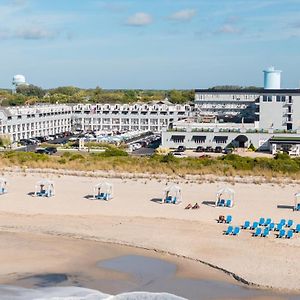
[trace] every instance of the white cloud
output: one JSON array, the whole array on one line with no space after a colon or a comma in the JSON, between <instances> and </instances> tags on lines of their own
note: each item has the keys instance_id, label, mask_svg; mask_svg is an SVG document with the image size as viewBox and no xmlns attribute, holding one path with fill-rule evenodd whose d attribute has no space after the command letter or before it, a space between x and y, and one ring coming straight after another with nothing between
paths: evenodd
<instances>
[{"instance_id":1,"label":"white cloud","mask_svg":"<svg viewBox=\"0 0 300 300\"><path fill-rule=\"evenodd\" d=\"M194 9L186 9L184 10L178 11L173 14L169 17L170 20L177 21L181 21L179 22L185 21L189 21L195 17L197 13L198 12Z\"/></svg>"},{"instance_id":2,"label":"white cloud","mask_svg":"<svg viewBox=\"0 0 300 300\"><path fill-rule=\"evenodd\" d=\"M129 17L126 22L126 25L133 26L145 26L150 24L154 21L153 20L152 16L146 13L140 12Z\"/></svg>"},{"instance_id":3,"label":"white cloud","mask_svg":"<svg viewBox=\"0 0 300 300\"><path fill-rule=\"evenodd\" d=\"M51 31L47 29L40 27L36 26L32 26L32 27L23 28L19 30L18 30L14 33L14 37L17 38L28 40L33 40L48 39L56 37L58 34L57 32Z\"/></svg>"},{"instance_id":4,"label":"white cloud","mask_svg":"<svg viewBox=\"0 0 300 300\"><path fill-rule=\"evenodd\" d=\"M222 34L237 34L241 33L241 29L231 24L225 24L221 26L215 33Z\"/></svg>"}]
</instances>

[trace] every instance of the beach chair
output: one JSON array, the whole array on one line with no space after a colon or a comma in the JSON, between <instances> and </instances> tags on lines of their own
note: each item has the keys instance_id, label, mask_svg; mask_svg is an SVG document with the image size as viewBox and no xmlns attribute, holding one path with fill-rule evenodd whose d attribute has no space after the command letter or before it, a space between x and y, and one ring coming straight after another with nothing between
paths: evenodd
<instances>
[{"instance_id":1,"label":"beach chair","mask_svg":"<svg viewBox=\"0 0 300 300\"><path fill-rule=\"evenodd\" d=\"M259 227L258 226L253 234L254 238L255 237L261 236L262 231L263 230Z\"/></svg>"},{"instance_id":2,"label":"beach chair","mask_svg":"<svg viewBox=\"0 0 300 300\"><path fill-rule=\"evenodd\" d=\"M264 225L265 221L265 219L261 217L259 220L259 225L262 226Z\"/></svg>"},{"instance_id":3,"label":"beach chair","mask_svg":"<svg viewBox=\"0 0 300 300\"><path fill-rule=\"evenodd\" d=\"M299 233L300 231L300 224L297 224L295 230L294 229L295 233Z\"/></svg>"},{"instance_id":4,"label":"beach chair","mask_svg":"<svg viewBox=\"0 0 300 300\"><path fill-rule=\"evenodd\" d=\"M280 223L276 225L275 231L279 231L282 230L282 229L284 225Z\"/></svg>"},{"instance_id":5,"label":"beach chair","mask_svg":"<svg viewBox=\"0 0 300 300\"><path fill-rule=\"evenodd\" d=\"M165 203L171 203L172 201L172 196L168 196L167 198L166 196Z\"/></svg>"},{"instance_id":6,"label":"beach chair","mask_svg":"<svg viewBox=\"0 0 300 300\"><path fill-rule=\"evenodd\" d=\"M253 222L253 223L251 227L252 230L255 230L259 225L259 223L257 222Z\"/></svg>"},{"instance_id":7,"label":"beach chair","mask_svg":"<svg viewBox=\"0 0 300 300\"><path fill-rule=\"evenodd\" d=\"M270 225L272 221L271 218L267 218L265 221L264 226L269 226Z\"/></svg>"},{"instance_id":8,"label":"beach chair","mask_svg":"<svg viewBox=\"0 0 300 300\"><path fill-rule=\"evenodd\" d=\"M225 200L223 199L221 199L218 204L218 206L224 207L225 205Z\"/></svg>"},{"instance_id":9,"label":"beach chair","mask_svg":"<svg viewBox=\"0 0 300 300\"><path fill-rule=\"evenodd\" d=\"M231 200L226 200L226 205L224 206L228 207L231 207L231 202L232 204Z\"/></svg>"},{"instance_id":10,"label":"beach chair","mask_svg":"<svg viewBox=\"0 0 300 300\"><path fill-rule=\"evenodd\" d=\"M290 239L293 238L293 230L288 230L287 235L286 233L286 238Z\"/></svg>"},{"instance_id":11,"label":"beach chair","mask_svg":"<svg viewBox=\"0 0 300 300\"><path fill-rule=\"evenodd\" d=\"M294 210L299 211L300 211L300 203L298 203L294 208Z\"/></svg>"},{"instance_id":12,"label":"beach chair","mask_svg":"<svg viewBox=\"0 0 300 300\"><path fill-rule=\"evenodd\" d=\"M288 219L286 226L290 228L291 227L292 227L294 222L292 222L294 221L290 219L289 221Z\"/></svg>"},{"instance_id":13,"label":"beach chair","mask_svg":"<svg viewBox=\"0 0 300 300\"><path fill-rule=\"evenodd\" d=\"M281 225L284 226L286 225L286 220L285 219L281 219L279 224L283 224Z\"/></svg>"},{"instance_id":14,"label":"beach chair","mask_svg":"<svg viewBox=\"0 0 300 300\"><path fill-rule=\"evenodd\" d=\"M225 231L225 235L230 235L233 231L233 226L228 226L227 230Z\"/></svg>"},{"instance_id":15,"label":"beach chair","mask_svg":"<svg viewBox=\"0 0 300 300\"><path fill-rule=\"evenodd\" d=\"M232 233L232 235L236 236L237 235L240 233L240 227L235 227Z\"/></svg>"},{"instance_id":16,"label":"beach chair","mask_svg":"<svg viewBox=\"0 0 300 300\"><path fill-rule=\"evenodd\" d=\"M242 224L242 228L245 229L249 229L250 227L250 221L245 221L243 226Z\"/></svg>"},{"instance_id":17,"label":"beach chair","mask_svg":"<svg viewBox=\"0 0 300 300\"><path fill-rule=\"evenodd\" d=\"M267 237L269 234L269 228L267 227L265 228L264 229L261 235L263 237Z\"/></svg>"},{"instance_id":18,"label":"beach chair","mask_svg":"<svg viewBox=\"0 0 300 300\"><path fill-rule=\"evenodd\" d=\"M232 216L230 215L229 214L226 218L225 223L227 223L227 224L231 223L232 219Z\"/></svg>"},{"instance_id":19,"label":"beach chair","mask_svg":"<svg viewBox=\"0 0 300 300\"><path fill-rule=\"evenodd\" d=\"M175 204L177 203L177 198L175 196L172 200L172 203Z\"/></svg>"},{"instance_id":20,"label":"beach chair","mask_svg":"<svg viewBox=\"0 0 300 300\"><path fill-rule=\"evenodd\" d=\"M279 231L278 238L284 238L286 234L286 231L283 229L282 229Z\"/></svg>"},{"instance_id":21,"label":"beach chair","mask_svg":"<svg viewBox=\"0 0 300 300\"><path fill-rule=\"evenodd\" d=\"M95 198L99 200L102 200L104 196L104 193L101 193L97 195L96 196Z\"/></svg>"},{"instance_id":22,"label":"beach chair","mask_svg":"<svg viewBox=\"0 0 300 300\"><path fill-rule=\"evenodd\" d=\"M269 229L269 231L271 231L275 229L275 224L274 223L270 223L268 227Z\"/></svg>"}]
</instances>

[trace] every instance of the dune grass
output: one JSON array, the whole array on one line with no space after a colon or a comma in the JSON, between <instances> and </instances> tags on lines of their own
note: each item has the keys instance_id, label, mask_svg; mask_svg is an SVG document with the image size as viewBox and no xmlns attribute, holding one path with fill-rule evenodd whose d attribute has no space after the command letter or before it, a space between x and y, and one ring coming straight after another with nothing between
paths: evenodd
<instances>
[{"instance_id":1,"label":"dune grass","mask_svg":"<svg viewBox=\"0 0 300 300\"><path fill-rule=\"evenodd\" d=\"M275 177L290 177L294 179L300 179L300 158L291 158L287 155L282 154L278 155L274 158L257 158L243 157L233 154L228 155L217 158L211 158L207 157L201 158L177 158L172 155L154 155L150 157L136 157L130 156L124 151L116 147L108 147L104 152L98 153L79 153L66 152L61 155L53 156L28 152L5 152L0 154L0 166L7 167L18 166L24 168L37 168L60 169L83 171L98 171L96 170L137 173L161 174L182 176L189 175L202 175L211 174L219 176L264 176L268 178Z\"/></svg>"}]
</instances>

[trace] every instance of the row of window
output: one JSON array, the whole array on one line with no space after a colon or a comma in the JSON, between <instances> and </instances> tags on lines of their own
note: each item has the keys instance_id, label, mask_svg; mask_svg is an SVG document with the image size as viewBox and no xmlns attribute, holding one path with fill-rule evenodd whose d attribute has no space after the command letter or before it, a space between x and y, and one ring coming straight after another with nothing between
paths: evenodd
<instances>
[{"instance_id":1,"label":"row of window","mask_svg":"<svg viewBox=\"0 0 300 300\"><path fill-rule=\"evenodd\" d=\"M279 95L275 96L269 95L264 95L263 98L263 102L271 102L276 99L276 102L286 102L287 100L292 101L292 96Z\"/></svg>"},{"instance_id":2,"label":"row of window","mask_svg":"<svg viewBox=\"0 0 300 300\"><path fill-rule=\"evenodd\" d=\"M214 137L213 142L217 143L218 144L227 144L228 138L229 137ZM206 136L200 137L194 136L192 139L193 142L197 144L202 144L206 142ZM183 143L185 139L185 137L183 136L172 136L171 139L174 143Z\"/></svg>"}]
</instances>

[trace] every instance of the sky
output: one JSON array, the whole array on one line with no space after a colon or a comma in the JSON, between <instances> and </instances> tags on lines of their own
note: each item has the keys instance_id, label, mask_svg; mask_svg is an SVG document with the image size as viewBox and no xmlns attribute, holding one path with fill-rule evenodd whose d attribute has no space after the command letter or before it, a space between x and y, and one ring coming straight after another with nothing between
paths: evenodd
<instances>
[{"instance_id":1,"label":"sky","mask_svg":"<svg viewBox=\"0 0 300 300\"><path fill-rule=\"evenodd\" d=\"M263 69L272 66L282 70L282 85L287 88L300 87L300 0L0 0L0 87L9 88L14 74L24 74L29 83L46 88L71 85L86 88L93 88L97 86L108 89L183 89L206 88L217 85L263 86Z\"/></svg>"}]
</instances>

